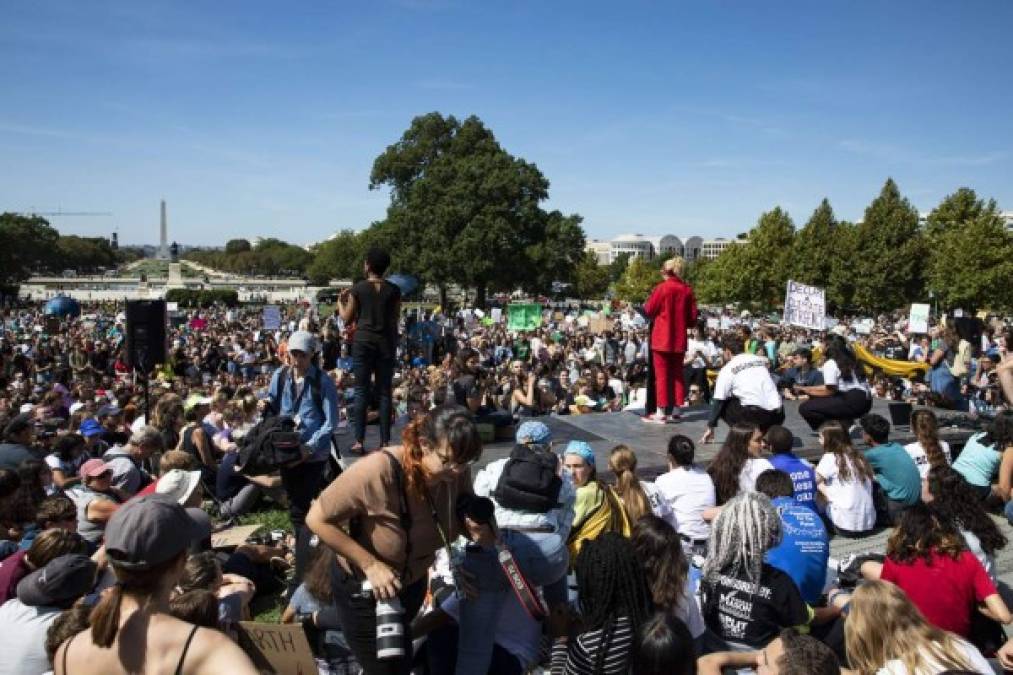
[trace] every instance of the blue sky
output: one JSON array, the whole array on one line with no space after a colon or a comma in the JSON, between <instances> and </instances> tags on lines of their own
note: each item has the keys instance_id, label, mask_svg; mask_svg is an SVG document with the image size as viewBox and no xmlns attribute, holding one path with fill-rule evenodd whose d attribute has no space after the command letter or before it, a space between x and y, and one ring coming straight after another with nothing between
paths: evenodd
<instances>
[{"instance_id":1,"label":"blue sky","mask_svg":"<svg viewBox=\"0 0 1013 675\"><path fill-rule=\"evenodd\" d=\"M116 227L124 243L155 243L160 197L169 201L170 237L189 244L219 244L235 236L273 236L308 244L342 228L360 229L384 215L388 194L367 189L372 160L407 128L413 116L435 110L456 116L479 115L509 152L536 163L551 182L549 207L583 215L589 238L632 232L730 237L749 228L763 211L781 204L801 225L824 195L842 218L857 219L889 175L921 211L965 185L1013 210L1013 52L1008 31L1013 24L1013 1L650 2L468 2L417 0L362 2L69 2L0 0L0 209L113 211L110 218L64 218L52 221L63 233L106 234Z\"/></svg>"}]
</instances>

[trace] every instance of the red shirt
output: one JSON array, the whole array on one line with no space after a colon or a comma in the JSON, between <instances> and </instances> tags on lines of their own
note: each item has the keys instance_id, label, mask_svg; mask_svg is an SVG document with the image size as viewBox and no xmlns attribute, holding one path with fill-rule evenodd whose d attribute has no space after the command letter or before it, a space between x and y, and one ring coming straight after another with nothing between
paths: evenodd
<instances>
[{"instance_id":1,"label":"red shirt","mask_svg":"<svg viewBox=\"0 0 1013 675\"><path fill-rule=\"evenodd\" d=\"M919 557L912 563L899 563L887 556L880 578L895 584L903 590L924 615L929 622L941 629L955 633L965 638L970 637L971 618L978 604L988 597L997 593L997 589L981 564L970 551L963 551L957 559L933 552L930 563Z\"/></svg>"},{"instance_id":2,"label":"red shirt","mask_svg":"<svg viewBox=\"0 0 1013 675\"><path fill-rule=\"evenodd\" d=\"M158 480L159 479L155 478L145 487L140 490L134 497L139 497L145 495L154 494L156 491Z\"/></svg>"},{"instance_id":3,"label":"red shirt","mask_svg":"<svg viewBox=\"0 0 1013 675\"><path fill-rule=\"evenodd\" d=\"M0 562L0 604L15 597L17 585L30 571L26 559L28 549L20 549Z\"/></svg>"},{"instance_id":4,"label":"red shirt","mask_svg":"<svg viewBox=\"0 0 1013 675\"><path fill-rule=\"evenodd\" d=\"M690 286L677 277L669 277L655 287L644 306L644 312L653 322L650 345L653 350L661 352L684 353L687 347L687 329L697 321L698 311L694 296Z\"/></svg>"}]
</instances>

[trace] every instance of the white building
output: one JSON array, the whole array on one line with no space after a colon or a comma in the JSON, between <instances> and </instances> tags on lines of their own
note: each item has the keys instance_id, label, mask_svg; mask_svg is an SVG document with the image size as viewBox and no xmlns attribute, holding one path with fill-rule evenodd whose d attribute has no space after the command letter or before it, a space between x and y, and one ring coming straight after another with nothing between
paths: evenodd
<instances>
[{"instance_id":1,"label":"white building","mask_svg":"<svg viewBox=\"0 0 1013 675\"><path fill-rule=\"evenodd\" d=\"M621 254L628 254L632 257L640 257L647 260L664 259L678 255L691 262L702 258L713 259L723 250L738 241L725 239L704 239L696 235L683 239L673 235L666 235L649 237L635 233L621 235L610 240L588 240L584 249L592 252L596 257L600 265L613 263Z\"/></svg>"},{"instance_id":2,"label":"white building","mask_svg":"<svg viewBox=\"0 0 1013 675\"><path fill-rule=\"evenodd\" d=\"M600 240L587 240L585 250L589 251L595 255L598 265L608 265L611 261L611 242Z\"/></svg>"},{"instance_id":3,"label":"white building","mask_svg":"<svg viewBox=\"0 0 1013 675\"><path fill-rule=\"evenodd\" d=\"M702 248L700 256L704 259L712 260L716 258L727 248L740 242L741 240L718 238L715 239L710 239L702 241Z\"/></svg>"}]
</instances>

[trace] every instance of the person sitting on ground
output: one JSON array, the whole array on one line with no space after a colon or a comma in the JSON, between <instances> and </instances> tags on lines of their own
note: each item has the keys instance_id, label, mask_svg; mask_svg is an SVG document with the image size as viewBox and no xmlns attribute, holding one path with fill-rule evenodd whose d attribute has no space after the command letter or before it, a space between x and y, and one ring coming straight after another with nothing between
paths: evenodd
<instances>
[{"instance_id":1,"label":"person sitting on ground","mask_svg":"<svg viewBox=\"0 0 1013 675\"><path fill-rule=\"evenodd\" d=\"M45 649L51 673L56 650L61 644L74 635L90 627L89 617L92 607L85 603L77 603L72 607L60 613L50 625L46 634Z\"/></svg>"},{"instance_id":2,"label":"person sitting on ground","mask_svg":"<svg viewBox=\"0 0 1013 675\"><path fill-rule=\"evenodd\" d=\"M884 581L870 581L860 585L852 596L845 628L846 648L850 664L859 675L934 675L938 673L979 673L987 675L994 672L988 662L974 646L957 635L932 624L905 593L902 588Z\"/></svg>"},{"instance_id":3,"label":"person sitting on ground","mask_svg":"<svg viewBox=\"0 0 1013 675\"><path fill-rule=\"evenodd\" d=\"M39 675L49 672L50 664L45 648L46 635L50 626L58 617L63 609L67 609L89 592L94 584L97 564L83 554L66 554L55 558L43 567L26 576L17 586L17 596L0 606L0 629L5 637L0 642L0 674Z\"/></svg>"},{"instance_id":4,"label":"person sitting on ground","mask_svg":"<svg viewBox=\"0 0 1013 675\"><path fill-rule=\"evenodd\" d=\"M35 425L31 413L21 413L8 420L3 430L4 442L0 444L0 469L7 469L16 470L23 461L38 457L32 449L35 437Z\"/></svg>"},{"instance_id":5,"label":"person sitting on ground","mask_svg":"<svg viewBox=\"0 0 1013 675\"><path fill-rule=\"evenodd\" d=\"M154 427L147 426L131 435L125 446L118 446L111 448L103 456L103 460L112 470L112 485L128 497L134 496L152 480L143 467L143 463L155 453L164 451L164 443L161 433Z\"/></svg>"},{"instance_id":6,"label":"person sitting on ground","mask_svg":"<svg viewBox=\"0 0 1013 675\"><path fill-rule=\"evenodd\" d=\"M900 513L918 502L921 494L921 477L914 461L899 443L889 441L890 425L888 421L878 414L871 413L860 418L864 442L870 447L863 453L874 471L874 477L878 490L874 490L874 498L877 498L877 523L886 526L894 524Z\"/></svg>"},{"instance_id":7,"label":"person sitting on ground","mask_svg":"<svg viewBox=\"0 0 1013 675\"><path fill-rule=\"evenodd\" d=\"M694 463L695 449L691 439L682 435L674 435L668 442L668 461L669 471L656 479L655 484L670 506L674 515L679 536L683 543L683 548L687 555L706 555L711 526L704 517L705 513L716 505L715 487L710 475Z\"/></svg>"},{"instance_id":8,"label":"person sitting on ground","mask_svg":"<svg viewBox=\"0 0 1013 675\"><path fill-rule=\"evenodd\" d=\"M85 440L80 434L71 433L58 437L53 446L53 452L46 456L45 460L52 472L54 486L62 490L67 490L79 482L80 478L78 472L81 465L88 459L85 449Z\"/></svg>"},{"instance_id":9,"label":"person sitting on ground","mask_svg":"<svg viewBox=\"0 0 1013 675\"><path fill-rule=\"evenodd\" d=\"M18 583L27 575L46 566L50 562L60 556L71 554L83 554L87 552L87 547L81 537L76 533L60 529L50 529L39 534L27 550L20 550L0 562L0 605L15 597Z\"/></svg>"},{"instance_id":10,"label":"person sitting on ground","mask_svg":"<svg viewBox=\"0 0 1013 675\"><path fill-rule=\"evenodd\" d=\"M770 374L766 357L744 352L742 337L729 335L722 341L724 365L719 372L715 384L711 413L707 423L708 428L700 443L711 443L714 439L714 431L720 418L731 426L741 422L755 424L763 431L776 424L783 424L785 419L781 397Z\"/></svg>"},{"instance_id":11,"label":"person sitting on ground","mask_svg":"<svg viewBox=\"0 0 1013 675\"><path fill-rule=\"evenodd\" d=\"M656 516L648 514L634 525L631 539L638 558L644 570L655 609L663 611L679 619L688 628L693 640L701 640L705 630L705 626L689 575L690 563L682 548L681 539L670 523Z\"/></svg>"},{"instance_id":12,"label":"person sitting on ground","mask_svg":"<svg viewBox=\"0 0 1013 675\"><path fill-rule=\"evenodd\" d=\"M112 484L112 469L100 459L91 459L84 463L79 472L82 479L82 486L74 491L71 496L77 508L77 531L89 544L94 550L101 544L106 524L123 500L123 495Z\"/></svg>"},{"instance_id":13,"label":"person sitting on ground","mask_svg":"<svg viewBox=\"0 0 1013 675\"><path fill-rule=\"evenodd\" d=\"M995 554L1007 544L1007 539L996 523L989 515L971 487L964 480L961 475L948 466L940 466L931 468L923 485L922 501L929 505L937 515L953 524L961 533L968 549L981 563L990 577L998 586L997 571L995 565Z\"/></svg>"},{"instance_id":14,"label":"person sitting on ground","mask_svg":"<svg viewBox=\"0 0 1013 675\"><path fill-rule=\"evenodd\" d=\"M636 473L637 459L635 452L627 445L618 445L611 450L609 458L609 467L615 476L615 490L627 514L630 523L634 524L646 515L652 514L666 520L673 528L677 527L677 522L668 502L653 483L639 480Z\"/></svg>"},{"instance_id":15,"label":"person sitting on ground","mask_svg":"<svg viewBox=\"0 0 1013 675\"><path fill-rule=\"evenodd\" d=\"M743 652L716 652L699 658L697 675L720 675L738 668L755 668L755 672L767 675L838 675L843 672L837 657L829 647L816 639L806 635L800 635L794 628L785 628L776 637L760 650ZM861 675L867 675L864 671Z\"/></svg>"},{"instance_id":16,"label":"person sitting on ground","mask_svg":"<svg viewBox=\"0 0 1013 675\"><path fill-rule=\"evenodd\" d=\"M19 545L20 549L28 549L34 541L35 537L43 531L54 528L77 532L77 508L73 501L64 495L54 495L44 499L40 504L36 514L34 523L25 528L23 536Z\"/></svg>"},{"instance_id":17,"label":"person sitting on ground","mask_svg":"<svg viewBox=\"0 0 1013 675\"><path fill-rule=\"evenodd\" d=\"M159 457L158 476L160 478L172 470L177 469L185 471L192 471L198 469L198 463L191 455L181 450L168 450ZM152 494L156 493L158 481L154 480L138 492L138 496L148 494Z\"/></svg>"},{"instance_id":18,"label":"person sitting on ground","mask_svg":"<svg viewBox=\"0 0 1013 675\"><path fill-rule=\"evenodd\" d=\"M948 466L951 462L950 448L947 442L939 439L938 434L938 421L934 413L928 409L919 409L912 412L911 417L911 428L917 440L904 446L905 451L911 456L919 470L920 477L924 480L932 467Z\"/></svg>"},{"instance_id":19,"label":"person sitting on ground","mask_svg":"<svg viewBox=\"0 0 1013 675\"><path fill-rule=\"evenodd\" d=\"M213 591L199 588L172 595L169 604L169 614L175 618L187 623L216 630L222 630L219 618L219 600Z\"/></svg>"},{"instance_id":20,"label":"person sitting on ground","mask_svg":"<svg viewBox=\"0 0 1013 675\"><path fill-rule=\"evenodd\" d=\"M987 431L972 435L952 465L974 489L976 493L983 500L994 494L1009 502L1013 485L1013 410L999 412L989 425ZM1006 511L1007 518L1013 522L1013 508L1007 504Z\"/></svg>"},{"instance_id":21,"label":"person sitting on ground","mask_svg":"<svg viewBox=\"0 0 1013 675\"><path fill-rule=\"evenodd\" d=\"M267 495L282 507L287 505L280 475L276 472L262 475L251 476L241 473L236 465L241 454L236 450L230 450L224 454L217 472L215 490L219 503L220 513L223 518L234 519L251 511L263 496Z\"/></svg>"},{"instance_id":22,"label":"person sitting on ground","mask_svg":"<svg viewBox=\"0 0 1013 675\"><path fill-rule=\"evenodd\" d=\"M792 451L794 443L794 436L788 429L780 425L775 425L767 430L764 436L764 442L772 454L768 459L773 467L788 474L793 482L793 498L799 504L815 510L816 480L815 471L811 463L796 456Z\"/></svg>"},{"instance_id":23,"label":"person sitting on ground","mask_svg":"<svg viewBox=\"0 0 1013 675\"><path fill-rule=\"evenodd\" d=\"M806 626L814 615L790 576L765 561L767 552L779 544L782 536L782 524L775 508L766 496L755 492L744 492L727 503L716 519L709 553L703 568L703 579L701 585L702 611L708 630L705 636L705 648L712 651L751 651L762 649L784 628Z\"/></svg>"},{"instance_id":24,"label":"person sitting on ground","mask_svg":"<svg viewBox=\"0 0 1013 675\"><path fill-rule=\"evenodd\" d=\"M804 600L814 606L821 598L826 581L829 552L829 538L825 526L813 509L800 505L793 497L793 488L791 477L782 470L764 471L756 480L756 491L769 497L781 520L783 536L779 544L767 552L766 562L788 574L795 582Z\"/></svg>"},{"instance_id":25,"label":"person sitting on ground","mask_svg":"<svg viewBox=\"0 0 1013 675\"><path fill-rule=\"evenodd\" d=\"M105 593L92 612L90 629L71 638L57 649L54 661L54 675L67 675L72 670L77 675L116 675L131 672L174 672L184 675L231 673L254 675L258 672L247 655L224 634L180 621L169 614L169 599L183 572L190 542L205 539L209 533L195 522L180 505L160 495L146 495L130 501L113 515L106 530L106 556L119 582Z\"/></svg>"},{"instance_id":26,"label":"person sitting on ground","mask_svg":"<svg viewBox=\"0 0 1013 675\"><path fill-rule=\"evenodd\" d=\"M736 424L731 428L720 450L711 462L708 471L714 482L718 506L723 505L738 494L755 489L756 478L764 471L774 469L773 464L761 455L763 448L763 432L757 425L745 422Z\"/></svg>"},{"instance_id":27,"label":"person sitting on ground","mask_svg":"<svg viewBox=\"0 0 1013 675\"><path fill-rule=\"evenodd\" d=\"M979 611L990 619L1005 624L1013 623L1013 617L982 565L967 548L963 537L953 523L935 513L926 505L920 502L903 512L896 528L888 540L885 561L881 563L869 560L862 562L860 572L865 579L889 581L897 585L921 611L929 622L942 629L974 641L974 619Z\"/></svg>"},{"instance_id":28,"label":"person sitting on ground","mask_svg":"<svg viewBox=\"0 0 1013 675\"><path fill-rule=\"evenodd\" d=\"M651 599L646 579L631 542L616 532L608 532L583 546L575 565L580 611L580 631L570 638L574 627L564 605L556 609L549 619L549 629L553 639L551 673L599 673L618 674L627 672L638 631L649 616Z\"/></svg>"},{"instance_id":29,"label":"person sitting on ground","mask_svg":"<svg viewBox=\"0 0 1013 675\"><path fill-rule=\"evenodd\" d=\"M799 406L799 413L814 432L828 420L839 420L849 427L852 421L868 413L872 405L871 392L862 368L846 340L842 336L832 335L825 348L825 359L821 369L824 384L813 386L795 386L795 393L804 395L809 398Z\"/></svg>"},{"instance_id":30,"label":"person sitting on ground","mask_svg":"<svg viewBox=\"0 0 1013 675\"><path fill-rule=\"evenodd\" d=\"M238 636L239 621L250 619L250 603L256 593L256 587L249 579L233 574L223 574L221 565L214 553L209 551L190 556L187 560L183 573L176 587L176 595L201 589L211 591L217 599L216 625L208 627L218 628L235 640Z\"/></svg>"},{"instance_id":31,"label":"person sitting on ground","mask_svg":"<svg viewBox=\"0 0 1013 675\"><path fill-rule=\"evenodd\" d=\"M790 357L791 366L785 370L781 376L780 387L783 393L784 398L790 400L805 399L805 394L795 394L795 387L806 387L824 385L823 374L819 369L813 368L811 350L803 347L795 350Z\"/></svg>"},{"instance_id":32,"label":"person sitting on ground","mask_svg":"<svg viewBox=\"0 0 1013 675\"><path fill-rule=\"evenodd\" d=\"M631 675L697 675L696 650L692 635L684 623L669 612L663 610L658 611L643 624L638 635L632 659Z\"/></svg>"},{"instance_id":33,"label":"person sitting on ground","mask_svg":"<svg viewBox=\"0 0 1013 675\"><path fill-rule=\"evenodd\" d=\"M576 559L582 545L588 540L593 539L605 532L617 532L625 536L629 536L630 526L628 517L614 488L597 479L594 454L588 442L574 440L569 442L564 452L564 470L569 473L576 489L573 524L568 539L571 566Z\"/></svg>"},{"instance_id":34,"label":"person sitting on ground","mask_svg":"<svg viewBox=\"0 0 1013 675\"><path fill-rule=\"evenodd\" d=\"M873 492L874 472L865 455L853 446L848 432L839 421L829 421L819 429L819 440L824 452L815 469L817 486L821 501L826 504L826 515L836 534L847 537L861 537L871 533L876 524L876 513Z\"/></svg>"}]
</instances>

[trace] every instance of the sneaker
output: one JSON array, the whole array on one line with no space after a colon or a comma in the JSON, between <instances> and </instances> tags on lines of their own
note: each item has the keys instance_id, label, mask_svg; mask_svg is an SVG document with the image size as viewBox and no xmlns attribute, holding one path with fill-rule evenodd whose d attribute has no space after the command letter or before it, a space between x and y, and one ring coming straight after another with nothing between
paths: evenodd
<instances>
[{"instance_id":1,"label":"sneaker","mask_svg":"<svg viewBox=\"0 0 1013 675\"><path fill-rule=\"evenodd\" d=\"M647 415L642 418L644 422L656 424L667 424L668 418L664 413L660 412L656 412L650 415Z\"/></svg>"}]
</instances>

